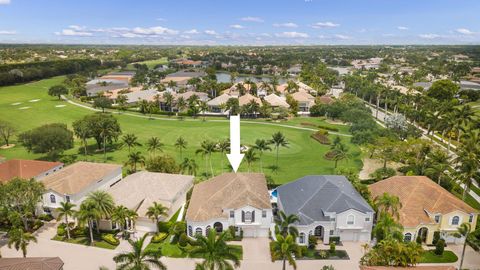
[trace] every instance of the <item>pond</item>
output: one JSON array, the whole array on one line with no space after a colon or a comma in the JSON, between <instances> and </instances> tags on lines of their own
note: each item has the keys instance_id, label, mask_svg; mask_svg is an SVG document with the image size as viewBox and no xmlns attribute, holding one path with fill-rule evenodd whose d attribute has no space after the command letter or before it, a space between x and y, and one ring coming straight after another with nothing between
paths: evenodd
<instances>
[{"instance_id":1,"label":"pond","mask_svg":"<svg viewBox=\"0 0 480 270\"><path fill-rule=\"evenodd\" d=\"M254 82L270 81L271 77L262 76L258 76L252 75L250 76L240 75L234 80L238 83L246 80L249 79ZM226 83L230 82L230 74L225 72L217 72L216 74L217 80L217 82L222 83ZM282 78L278 77L278 81L280 85L288 81L284 78Z\"/></svg>"}]
</instances>

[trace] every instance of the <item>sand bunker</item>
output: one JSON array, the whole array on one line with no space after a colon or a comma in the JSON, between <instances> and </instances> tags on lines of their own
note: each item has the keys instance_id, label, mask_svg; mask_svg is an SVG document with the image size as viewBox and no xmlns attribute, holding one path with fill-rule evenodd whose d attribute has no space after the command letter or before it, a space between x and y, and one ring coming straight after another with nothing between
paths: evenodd
<instances>
[{"instance_id":1,"label":"sand bunker","mask_svg":"<svg viewBox=\"0 0 480 270\"><path fill-rule=\"evenodd\" d=\"M31 107L20 107L22 108L18 108L21 110L29 109Z\"/></svg>"},{"instance_id":2,"label":"sand bunker","mask_svg":"<svg viewBox=\"0 0 480 270\"><path fill-rule=\"evenodd\" d=\"M67 105L57 105L54 107L58 108L65 107Z\"/></svg>"},{"instance_id":3,"label":"sand bunker","mask_svg":"<svg viewBox=\"0 0 480 270\"><path fill-rule=\"evenodd\" d=\"M21 104L23 103L21 102L17 102L15 103L10 104L14 106Z\"/></svg>"},{"instance_id":4,"label":"sand bunker","mask_svg":"<svg viewBox=\"0 0 480 270\"><path fill-rule=\"evenodd\" d=\"M28 101L30 102L37 102L41 100L39 99L34 99L32 100Z\"/></svg>"}]
</instances>

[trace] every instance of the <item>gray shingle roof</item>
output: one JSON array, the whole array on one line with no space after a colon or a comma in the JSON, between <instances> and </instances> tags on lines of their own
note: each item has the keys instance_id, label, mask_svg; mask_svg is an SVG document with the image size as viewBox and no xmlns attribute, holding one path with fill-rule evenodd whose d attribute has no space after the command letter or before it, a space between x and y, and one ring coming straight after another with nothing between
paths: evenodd
<instances>
[{"instance_id":1,"label":"gray shingle roof","mask_svg":"<svg viewBox=\"0 0 480 270\"><path fill-rule=\"evenodd\" d=\"M293 182L281 186L277 188L278 196L278 200L283 208L282 210L288 215L295 214L299 216L300 221L299 225L307 225L317 221L324 221L330 219L324 215L328 212L340 213L352 209L365 213L374 211L370 206L361 196L344 176L336 175L312 175L303 177Z\"/></svg>"}]
</instances>

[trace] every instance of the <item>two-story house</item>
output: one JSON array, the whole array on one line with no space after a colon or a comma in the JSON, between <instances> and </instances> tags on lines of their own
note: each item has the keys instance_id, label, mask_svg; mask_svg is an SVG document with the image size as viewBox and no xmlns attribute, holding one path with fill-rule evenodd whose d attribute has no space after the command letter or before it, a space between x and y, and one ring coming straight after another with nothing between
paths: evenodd
<instances>
[{"instance_id":1,"label":"two-story house","mask_svg":"<svg viewBox=\"0 0 480 270\"><path fill-rule=\"evenodd\" d=\"M198 234L205 235L211 229L221 232L227 229L231 226L235 227L237 233L243 232L243 237L268 237L270 228L273 222L272 211L265 176L259 173L226 173L198 184L194 188L188 209L186 214L187 230L188 236L193 237Z\"/></svg>"},{"instance_id":2,"label":"two-story house","mask_svg":"<svg viewBox=\"0 0 480 270\"><path fill-rule=\"evenodd\" d=\"M462 223L467 222L471 224L472 231L475 229L479 211L473 208L443 188L427 177L423 176L394 176L376 183L369 186L373 198L380 196L385 193L399 197L402 206L399 212L399 222L404 228L404 241L415 241L417 237L420 237L423 243L432 244L434 232L438 231L443 239L448 243L462 243L465 239L460 239L453 236L457 229Z\"/></svg>"},{"instance_id":3,"label":"two-story house","mask_svg":"<svg viewBox=\"0 0 480 270\"><path fill-rule=\"evenodd\" d=\"M39 180L44 184L46 191L43 196L43 211L51 213L55 216L55 209L59 207L61 202L70 202L78 206L90 192L98 190L106 190L122 179L122 165L101 163L83 162L77 162Z\"/></svg>"},{"instance_id":4,"label":"two-story house","mask_svg":"<svg viewBox=\"0 0 480 270\"><path fill-rule=\"evenodd\" d=\"M35 160L30 160L12 159L0 164L0 183L4 182L4 183L14 178L29 179L33 178L38 180L63 168L64 163L58 162L54 162Z\"/></svg>"},{"instance_id":5,"label":"two-story house","mask_svg":"<svg viewBox=\"0 0 480 270\"><path fill-rule=\"evenodd\" d=\"M303 177L295 181L283 185L277 188L277 201L278 209L284 212L288 215L293 214L297 215L299 220L295 225L299 231L298 244L303 245L308 245L308 236L313 235L328 245L330 237L334 236L339 237L341 241L362 241L369 242L372 229L374 211L371 207L344 176L336 175L313 175Z\"/></svg>"}]
</instances>

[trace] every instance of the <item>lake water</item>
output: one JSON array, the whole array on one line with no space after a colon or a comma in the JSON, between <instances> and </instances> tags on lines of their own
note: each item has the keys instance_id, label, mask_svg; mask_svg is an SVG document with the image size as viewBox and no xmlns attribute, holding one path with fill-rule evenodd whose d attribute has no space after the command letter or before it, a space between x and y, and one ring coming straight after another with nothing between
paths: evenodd
<instances>
[{"instance_id":1,"label":"lake water","mask_svg":"<svg viewBox=\"0 0 480 270\"><path fill-rule=\"evenodd\" d=\"M249 76L245 76L239 75L236 79L236 83L241 82L246 80L249 79L254 82L270 81L271 77L253 76L255 75ZM216 72L217 82L222 83L226 83L230 82L230 75L229 73L221 72ZM287 80L279 77L278 80L279 84L284 84Z\"/></svg>"}]
</instances>

